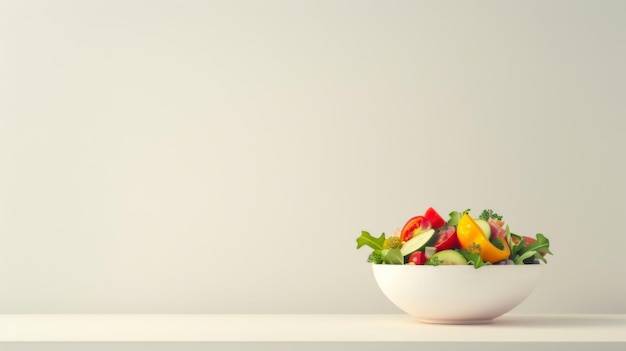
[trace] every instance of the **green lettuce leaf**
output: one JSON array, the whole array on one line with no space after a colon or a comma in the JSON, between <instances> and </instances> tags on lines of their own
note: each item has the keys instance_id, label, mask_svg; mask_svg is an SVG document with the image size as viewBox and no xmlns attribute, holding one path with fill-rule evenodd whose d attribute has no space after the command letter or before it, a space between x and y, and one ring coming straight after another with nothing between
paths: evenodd
<instances>
[{"instance_id":1,"label":"green lettuce leaf","mask_svg":"<svg viewBox=\"0 0 626 351\"><path fill-rule=\"evenodd\" d=\"M512 241L510 247L511 250L510 259L515 261L520 254L523 253L524 248L524 242L522 236L515 234L511 233L511 241L513 238L517 240L517 244L513 244Z\"/></svg>"},{"instance_id":2,"label":"green lettuce leaf","mask_svg":"<svg viewBox=\"0 0 626 351\"><path fill-rule=\"evenodd\" d=\"M541 254L541 253L548 254L552 254L549 248L549 240L542 234L537 232L536 237L537 241L527 247L527 250L532 250L537 252Z\"/></svg>"},{"instance_id":3,"label":"green lettuce leaf","mask_svg":"<svg viewBox=\"0 0 626 351\"><path fill-rule=\"evenodd\" d=\"M441 262L437 256L433 256L425 262L425 265L429 265L436 266L440 265L442 261Z\"/></svg>"},{"instance_id":4,"label":"green lettuce leaf","mask_svg":"<svg viewBox=\"0 0 626 351\"><path fill-rule=\"evenodd\" d=\"M447 222L446 224L449 226L456 226L460 220L461 217L465 214L470 212L470 209L466 209L466 210L461 212L455 211L449 213L450 218Z\"/></svg>"},{"instance_id":5,"label":"green lettuce leaf","mask_svg":"<svg viewBox=\"0 0 626 351\"><path fill-rule=\"evenodd\" d=\"M481 257L477 254L475 253L471 253L464 249L462 249L458 251L468 262L474 265L474 268L479 268L486 265L490 265L490 263L488 262L484 262Z\"/></svg>"},{"instance_id":6,"label":"green lettuce leaf","mask_svg":"<svg viewBox=\"0 0 626 351\"><path fill-rule=\"evenodd\" d=\"M394 249L386 249L381 251L383 259L386 264L404 264L404 259L402 254L401 253L400 249L396 248Z\"/></svg>"},{"instance_id":7,"label":"green lettuce leaf","mask_svg":"<svg viewBox=\"0 0 626 351\"><path fill-rule=\"evenodd\" d=\"M514 261L516 265L525 263L524 261L530 258L536 258L541 260L545 263L546 261L544 257L538 252L534 250L530 250L525 252L521 255L514 260L516 261Z\"/></svg>"},{"instance_id":8,"label":"green lettuce leaf","mask_svg":"<svg viewBox=\"0 0 626 351\"><path fill-rule=\"evenodd\" d=\"M511 234L509 226L507 223L505 230L506 228L505 238L506 236L506 241L510 249L511 247L512 249L512 232Z\"/></svg>"},{"instance_id":9,"label":"green lettuce leaf","mask_svg":"<svg viewBox=\"0 0 626 351\"><path fill-rule=\"evenodd\" d=\"M379 238L373 237L370 233L366 231L362 231L361 236L356 239L357 243L357 250L363 246L368 246L375 250L383 250L383 244L385 240L385 235L383 232Z\"/></svg>"}]
</instances>

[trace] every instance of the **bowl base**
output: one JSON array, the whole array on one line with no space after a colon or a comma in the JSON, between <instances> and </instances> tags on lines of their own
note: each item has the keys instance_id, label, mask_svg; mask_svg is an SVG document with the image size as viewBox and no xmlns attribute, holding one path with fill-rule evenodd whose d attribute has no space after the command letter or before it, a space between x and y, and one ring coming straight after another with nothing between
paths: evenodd
<instances>
[{"instance_id":1,"label":"bowl base","mask_svg":"<svg viewBox=\"0 0 626 351\"><path fill-rule=\"evenodd\" d=\"M478 319L460 320L438 319L429 319L419 318L418 321L423 323L432 324L461 324L465 325L474 324L488 324L493 322L493 319Z\"/></svg>"}]
</instances>

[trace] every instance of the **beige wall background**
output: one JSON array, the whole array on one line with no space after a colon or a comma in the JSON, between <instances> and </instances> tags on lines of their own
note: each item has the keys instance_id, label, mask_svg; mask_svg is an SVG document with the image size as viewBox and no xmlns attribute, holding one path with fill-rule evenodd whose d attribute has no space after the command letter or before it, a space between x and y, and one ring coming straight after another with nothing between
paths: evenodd
<instances>
[{"instance_id":1,"label":"beige wall background","mask_svg":"<svg viewBox=\"0 0 626 351\"><path fill-rule=\"evenodd\" d=\"M399 313L378 290L366 260L367 252L354 249L360 230L389 233L431 205L445 214L453 210L491 208L504 215L514 232L525 234L546 233L554 250L540 285L517 313L626 313L626 291L624 218L626 127L626 1L378 1L326 0L144 1L0 0L0 313ZM459 295L473 294L459 286Z\"/></svg>"}]
</instances>

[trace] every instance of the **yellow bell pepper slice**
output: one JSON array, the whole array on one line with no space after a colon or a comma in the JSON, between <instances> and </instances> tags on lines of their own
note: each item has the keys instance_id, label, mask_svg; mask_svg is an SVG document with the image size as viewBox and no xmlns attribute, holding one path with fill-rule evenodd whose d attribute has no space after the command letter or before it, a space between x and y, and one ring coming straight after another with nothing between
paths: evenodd
<instances>
[{"instance_id":1,"label":"yellow bell pepper slice","mask_svg":"<svg viewBox=\"0 0 626 351\"><path fill-rule=\"evenodd\" d=\"M457 225L457 236L459 241L460 247L472 253L476 253L481 257L483 261L493 263L508 259L510 255L510 249L504 237L503 239L502 237L503 249L500 249L491 243L487 238L482 230L474 220L468 214L464 214L459 221Z\"/></svg>"}]
</instances>

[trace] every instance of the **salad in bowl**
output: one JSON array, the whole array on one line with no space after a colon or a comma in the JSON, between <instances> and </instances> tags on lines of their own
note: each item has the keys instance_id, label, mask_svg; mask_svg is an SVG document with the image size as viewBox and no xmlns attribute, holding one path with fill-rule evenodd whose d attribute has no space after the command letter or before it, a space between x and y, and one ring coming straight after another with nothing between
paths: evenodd
<instances>
[{"instance_id":1,"label":"salad in bowl","mask_svg":"<svg viewBox=\"0 0 626 351\"><path fill-rule=\"evenodd\" d=\"M543 264L547 263L545 256L551 253L548 240L541 232L532 237L512 233L502 216L491 210L483 210L478 217L471 216L470 210L451 212L446 221L431 206L424 214L410 218L402 228L387 238L383 232L378 238L363 230L357 240L357 249L367 246L372 250L366 260L371 263L375 279L382 292L394 305L422 322L455 324L486 323L510 311L528 297L540 279Z\"/></svg>"},{"instance_id":2,"label":"salad in bowl","mask_svg":"<svg viewBox=\"0 0 626 351\"><path fill-rule=\"evenodd\" d=\"M503 218L492 210L483 210L478 217L473 217L468 209L464 211L452 211L446 221L435 209L429 207L424 214L410 218L401 230L396 230L394 234L387 238L383 232L378 238L363 230L357 240L357 249L367 246L373 250L366 260L373 264L422 265L472 265L476 268L494 264L500 265L507 264L512 265L548 263L544 255L551 254L548 238L539 232L533 237L512 233Z\"/></svg>"}]
</instances>

